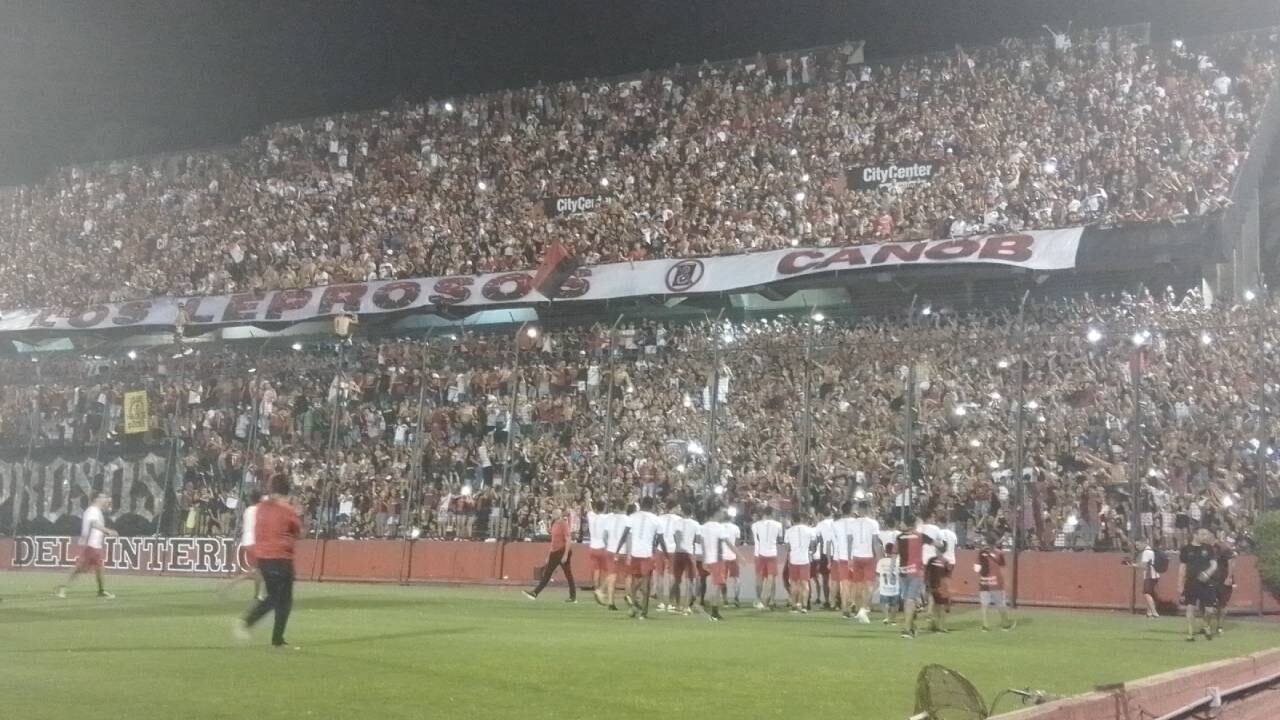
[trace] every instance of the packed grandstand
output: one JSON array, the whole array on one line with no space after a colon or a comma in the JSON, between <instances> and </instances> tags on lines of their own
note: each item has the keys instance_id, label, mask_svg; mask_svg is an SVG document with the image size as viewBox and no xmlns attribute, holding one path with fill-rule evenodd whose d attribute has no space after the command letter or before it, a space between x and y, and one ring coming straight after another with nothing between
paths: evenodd
<instances>
[{"instance_id":1,"label":"packed grandstand","mask_svg":"<svg viewBox=\"0 0 1280 720\"><path fill-rule=\"evenodd\" d=\"M33 532L69 521L56 510L76 485L127 475L118 506L140 532L231 533L248 487L285 468L302 487L309 528L342 537L532 537L546 534L552 506L562 500L662 498L731 505L746 524L767 504L783 512L869 498L886 517L929 505L954 525L963 545L984 534L1042 549L1130 549L1136 534L1172 549L1198 524L1222 530L1247 546L1249 520L1280 489L1275 438L1277 307L1259 286L1238 302L1185 282L1176 290L1133 282L1127 292L1039 294L1023 306L947 296L876 314L838 307L753 318L578 317L485 330L463 322L410 336L373 328L347 339L307 337L260 344L210 343L192 331L161 347L7 356L0 360L1 530ZM878 64L859 63L848 46L437 101L269 126L232 149L60 170L41 184L9 190L0 206L0 310L76 309L90 304L532 269L558 241L586 265L1080 228L1175 224L1224 211L1277 77L1276 35L1256 33L1155 45L1120 32L1104 31L1004 43ZM144 419L130 417L129 395L146 392ZM46 458L60 458L62 470L28 472Z\"/></svg>"}]
</instances>

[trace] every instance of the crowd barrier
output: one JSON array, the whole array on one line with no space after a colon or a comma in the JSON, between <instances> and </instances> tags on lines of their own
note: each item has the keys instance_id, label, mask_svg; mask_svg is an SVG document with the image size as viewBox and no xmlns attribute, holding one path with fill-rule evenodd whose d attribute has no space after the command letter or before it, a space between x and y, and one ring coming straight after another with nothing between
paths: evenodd
<instances>
[{"instance_id":1,"label":"crowd barrier","mask_svg":"<svg viewBox=\"0 0 1280 720\"><path fill-rule=\"evenodd\" d=\"M299 542L295 564L298 577L302 580L410 583L431 582L524 585L533 582L548 553L547 543L372 540L306 540ZM1024 552L1018 557L1018 602L1027 606L1128 610L1141 603L1140 581L1122 553ZM184 576L201 575L224 576L238 571L237 550L234 541L217 538L143 538L117 539L108 549L108 568L117 572ZM77 551L68 537L0 539L0 568L15 570L69 567ZM1229 607L1236 613L1280 611L1276 598L1263 591L1253 555L1238 558L1234 572L1236 587ZM962 550L958 554L953 586L960 601L972 601L977 597L976 553ZM571 560L574 577L585 585L592 579L586 548L578 545ZM1167 602L1176 598L1177 570L1176 561L1158 583L1159 596ZM743 587L754 588L751 548L741 549Z\"/></svg>"}]
</instances>

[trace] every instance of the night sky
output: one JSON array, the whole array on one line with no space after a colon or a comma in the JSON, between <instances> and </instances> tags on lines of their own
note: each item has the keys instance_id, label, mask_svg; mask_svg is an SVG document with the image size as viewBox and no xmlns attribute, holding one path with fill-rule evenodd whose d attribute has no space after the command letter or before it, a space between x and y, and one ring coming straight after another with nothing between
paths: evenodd
<instances>
[{"instance_id":1,"label":"night sky","mask_svg":"<svg viewBox=\"0 0 1280 720\"><path fill-rule=\"evenodd\" d=\"M818 0L640 0L376 1L220 0L0 0L0 185L39 178L52 166L232 142L272 121L387 105L397 97L413 100L583 77L613 75L684 63L865 39L869 60L1043 32L1042 23L1061 31L1071 19L1077 28L1151 20L1159 38L1280 24L1280 0L1024 0L1020 1Z\"/></svg>"}]
</instances>

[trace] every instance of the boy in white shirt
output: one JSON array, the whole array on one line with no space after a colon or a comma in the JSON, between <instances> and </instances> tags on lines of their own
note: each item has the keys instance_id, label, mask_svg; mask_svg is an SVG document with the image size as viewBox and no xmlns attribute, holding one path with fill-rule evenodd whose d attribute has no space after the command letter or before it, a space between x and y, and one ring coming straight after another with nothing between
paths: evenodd
<instances>
[{"instance_id":1,"label":"boy in white shirt","mask_svg":"<svg viewBox=\"0 0 1280 720\"><path fill-rule=\"evenodd\" d=\"M884 545L885 555L877 561L878 593L882 609L885 614L884 624L896 625L896 616L900 599L899 584L899 566L895 544L889 543Z\"/></svg>"}]
</instances>

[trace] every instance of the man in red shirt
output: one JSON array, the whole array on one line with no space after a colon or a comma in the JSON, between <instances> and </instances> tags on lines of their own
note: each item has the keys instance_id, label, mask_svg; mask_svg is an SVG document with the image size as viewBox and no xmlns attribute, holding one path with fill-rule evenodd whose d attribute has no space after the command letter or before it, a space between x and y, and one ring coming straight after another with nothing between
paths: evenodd
<instances>
[{"instance_id":1,"label":"man in red shirt","mask_svg":"<svg viewBox=\"0 0 1280 720\"><path fill-rule=\"evenodd\" d=\"M550 581L557 567L562 568L569 590L568 603L576 603L576 587L570 564L571 559L570 530L568 516L568 507L556 506L553 510L554 520L550 529L551 546L538 586L532 591L525 591L525 596L535 600Z\"/></svg>"},{"instance_id":2,"label":"man in red shirt","mask_svg":"<svg viewBox=\"0 0 1280 720\"><path fill-rule=\"evenodd\" d=\"M236 635L242 639L248 639L250 628L269 612L274 611L272 646L287 647L284 635L291 609L294 577L293 557L296 540L300 537L302 528L298 512L289 504L290 482L284 474L276 474L270 480L270 498L258 504L255 522L255 547L258 564L267 592L266 598L258 602L236 626Z\"/></svg>"},{"instance_id":3,"label":"man in red shirt","mask_svg":"<svg viewBox=\"0 0 1280 720\"><path fill-rule=\"evenodd\" d=\"M988 610L992 606L998 609L1002 629L1006 631L1012 630L1014 626L1008 616L1005 589L1004 572L1006 561L1003 552L997 548L994 537L987 536L978 555L978 562L975 567L979 577L979 593L982 630L989 631Z\"/></svg>"}]
</instances>

